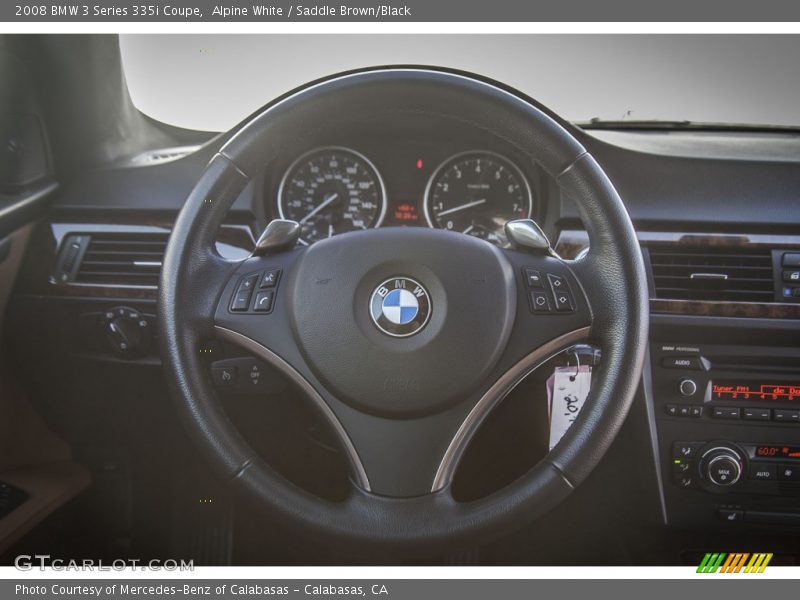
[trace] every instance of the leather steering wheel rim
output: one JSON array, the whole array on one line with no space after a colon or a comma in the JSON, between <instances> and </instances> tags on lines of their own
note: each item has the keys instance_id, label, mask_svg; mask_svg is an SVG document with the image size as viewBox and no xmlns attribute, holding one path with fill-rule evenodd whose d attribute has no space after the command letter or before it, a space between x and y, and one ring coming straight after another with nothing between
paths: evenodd
<instances>
[{"instance_id":1,"label":"leather steering wheel rim","mask_svg":"<svg viewBox=\"0 0 800 600\"><path fill-rule=\"evenodd\" d=\"M609 179L586 149L561 125L525 99L472 77L428 69L387 68L342 75L306 88L274 104L246 124L210 162L178 216L165 254L159 290L160 343L167 379L183 424L215 470L245 497L313 535L344 542L403 550L441 547L491 537L539 517L562 501L596 466L619 431L635 395L645 355L649 314L645 271L635 232L622 202ZM200 341L215 336L214 315L229 286L234 266L214 251L214 236L228 209L244 187L300 128L314 129L337 114L359 109L389 114L409 111L456 119L492 132L534 159L576 203L589 235L590 252L569 264L591 306L591 339L603 348L602 366L594 372L591 392L576 422L551 452L522 477L488 497L464 503L455 501L446 487L413 498L385 497L356 484L344 502L326 501L298 488L276 472L253 451L221 409L198 351Z\"/></svg>"}]
</instances>

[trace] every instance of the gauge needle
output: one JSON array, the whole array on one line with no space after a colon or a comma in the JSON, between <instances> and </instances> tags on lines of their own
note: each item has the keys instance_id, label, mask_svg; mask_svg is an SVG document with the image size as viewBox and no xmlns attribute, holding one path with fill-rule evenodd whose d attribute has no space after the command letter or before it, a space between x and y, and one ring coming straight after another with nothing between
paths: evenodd
<instances>
[{"instance_id":1,"label":"gauge needle","mask_svg":"<svg viewBox=\"0 0 800 600\"><path fill-rule=\"evenodd\" d=\"M328 237L332 237L334 234L333 224L329 222Z\"/></svg>"},{"instance_id":2,"label":"gauge needle","mask_svg":"<svg viewBox=\"0 0 800 600\"><path fill-rule=\"evenodd\" d=\"M321 204L315 208L299 221L299 224L303 224L318 213L329 205L338 198L339 193L334 193L329 196L325 198Z\"/></svg>"},{"instance_id":3,"label":"gauge needle","mask_svg":"<svg viewBox=\"0 0 800 600\"><path fill-rule=\"evenodd\" d=\"M481 199L461 205L439 212L437 216L442 216L457 212L476 206L486 203L486 199Z\"/></svg>"},{"instance_id":4,"label":"gauge needle","mask_svg":"<svg viewBox=\"0 0 800 600\"><path fill-rule=\"evenodd\" d=\"M462 233L467 234L471 232L474 228L475 227L474 223L472 224L464 230L463 231Z\"/></svg>"}]
</instances>

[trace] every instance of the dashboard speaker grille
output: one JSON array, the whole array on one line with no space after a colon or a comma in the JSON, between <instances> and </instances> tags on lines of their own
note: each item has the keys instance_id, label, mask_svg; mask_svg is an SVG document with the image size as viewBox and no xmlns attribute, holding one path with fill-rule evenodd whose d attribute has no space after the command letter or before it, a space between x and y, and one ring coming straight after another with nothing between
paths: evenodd
<instances>
[{"instance_id":1,"label":"dashboard speaker grille","mask_svg":"<svg viewBox=\"0 0 800 600\"><path fill-rule=\"evenodd\" d=\"M692 247L664 244L647 245L656 298L671 299L748 302L774 302L774 287L772 253L770 249L733 247Z\"/></svg>"},{"instance_id":2,"label":"dashboard speaker grille","mask_svg":"<svg viewBox=\"0 0 800 600\"><path fill-rule=\"evenodd\" d=\"M157 287L164 253L168 239L168 233L104 233L91 235L85 252L76 273L74 281L78 283L105 285Z\"/></svg>"}]
</instances>

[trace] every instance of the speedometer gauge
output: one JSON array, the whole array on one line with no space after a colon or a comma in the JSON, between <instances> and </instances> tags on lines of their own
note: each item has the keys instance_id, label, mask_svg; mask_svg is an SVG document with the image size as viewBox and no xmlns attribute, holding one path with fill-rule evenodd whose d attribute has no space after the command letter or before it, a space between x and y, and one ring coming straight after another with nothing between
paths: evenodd
<instances>
[{"instance_id":1,"label":"speedometer gauge","mask_svg":"<svg viewBox=\"0 0 800 600\"><path fill-rule=\"evenodd\" d=\"M430 226L460 232L481 238L501 246L508 245L503 226L509 220L530 217L532 212L532 197L529 184L519 168L507 159L497 154L483 151L474 151L460 154L450 158L437 168L428 183L425 194L424 211Z\"/></svg>"},{"instance_id":2,"label":"speedometer gauge","mask_svg":"<svg viewBox=\"0 0 800 600\"><path fill-rule=\"evenodd\" d=\"M386 212L386 197L384 184L376 168L366 157L350 149L338 147L326 147L316 149L301 156L287 170L282 180L278 195L278 211L281 218L297 221L301 227L301 242L308 244L341 233L380 226Z\"/></svg>"}]
</instances>

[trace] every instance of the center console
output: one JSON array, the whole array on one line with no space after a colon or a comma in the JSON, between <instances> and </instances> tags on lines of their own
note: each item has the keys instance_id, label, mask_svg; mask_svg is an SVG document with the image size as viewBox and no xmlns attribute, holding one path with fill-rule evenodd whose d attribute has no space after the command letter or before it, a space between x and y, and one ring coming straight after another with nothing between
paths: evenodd
<instances>
[{"instance_id":1,"label":"center console","mask_svg":"<svg viewBox=\"0 0 800 600\"><path fill-rule=\"evenodd\" d=\"M742 334L742 343L710 344L652 343L651 348L651 398L662 483L665 517L669 525L691 527L738 527L775 525L784 528L800 527L800 348L747 345L747 336Z\"/></svg>"}]
</instances>

